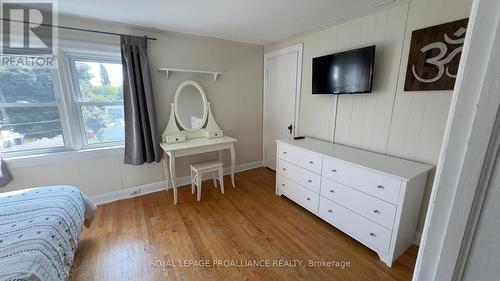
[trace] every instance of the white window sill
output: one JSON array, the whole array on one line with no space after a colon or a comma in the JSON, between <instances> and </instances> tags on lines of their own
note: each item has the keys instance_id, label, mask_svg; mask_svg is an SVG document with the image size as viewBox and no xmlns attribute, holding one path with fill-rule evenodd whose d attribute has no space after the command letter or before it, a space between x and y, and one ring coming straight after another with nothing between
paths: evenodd
<instances>
[{"instance_id":1,"label":"white window sill","mask_svg":"<svg viewBox=\"0 0 500 281\"><path fill-rule=\"evenodd\" d=\"M117 146L105 147L82 149L84 150L73 150L40 154L22 156L10 157L4 159L7 163L9 168L23 167L27 167L58 163L71 161L86 160L100 158L104 158L124 155L124 145Z\"/></svg>"}]
</instances>

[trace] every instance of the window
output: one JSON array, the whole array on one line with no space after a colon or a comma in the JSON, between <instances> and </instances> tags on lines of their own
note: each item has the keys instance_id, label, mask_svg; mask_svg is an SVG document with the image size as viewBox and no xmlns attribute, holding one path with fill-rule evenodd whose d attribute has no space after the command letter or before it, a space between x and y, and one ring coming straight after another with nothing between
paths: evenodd
<instances>
[{"instance_id":1,"label":"window","mask_svg":"<svg viewBox=\"0 0 500 281\"><path fill-rule=\"evenodd\" d=\"M59 101L56 97L55 85L57 79L57 74L50 69L42 68L34 68L21 65L19 66L8 66L2 65L0 68L0 149L2 152L23 151L28 151L36 149L61 148L65 146L65 141L63 135L63 129L60 116L60 109L61 105Z\"/></svg>"},{"instance_id":2,"label":"window","mask_svg":"<svg viewBox=\"0 0 500 281\"><path fill-rule=\"evenodd\" d=\"M77 112L83 139L84 146L110 144L124 141L124 118L122 66L119 58L79 56L70 56L70 63L72 70L72 79L75 86L75 97Z\"/></svg>"},{"instance_id":3,"label":"window","mask_svg":"<svg viewBox=\"0 0 500 281\"><path fill-rule=\"evenodd\" d=\"M0 151L10 156L23 155L67 149L78 149L97 146L112 146L124 144L124 118L122 66L119 56L65 54L61 52L59 56L58 68L54 69L28 67L24 65L8 66L0 65ZM60 79L66 76L70 79Z\"/></svg>"}]
</instances>

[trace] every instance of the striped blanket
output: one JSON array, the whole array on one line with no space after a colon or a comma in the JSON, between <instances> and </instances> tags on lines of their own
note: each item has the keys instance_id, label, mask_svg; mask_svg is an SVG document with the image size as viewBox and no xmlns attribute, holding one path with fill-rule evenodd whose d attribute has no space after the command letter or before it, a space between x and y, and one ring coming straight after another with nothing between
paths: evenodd
<instances>
[{"instance_id":1,"label":"striped blanket","mask_svg":"<svg viewBox=\"0 0 500 281\"><path fill-rule=\"evenodd\" d=\"M4 193L0 193L0 280L14 281L35 280L47 281L68 279L78 241L83 225L90 226L95 213L95 204L91 201L76 188L68 186L51 186Z\"/></svg>"}]
</instances>

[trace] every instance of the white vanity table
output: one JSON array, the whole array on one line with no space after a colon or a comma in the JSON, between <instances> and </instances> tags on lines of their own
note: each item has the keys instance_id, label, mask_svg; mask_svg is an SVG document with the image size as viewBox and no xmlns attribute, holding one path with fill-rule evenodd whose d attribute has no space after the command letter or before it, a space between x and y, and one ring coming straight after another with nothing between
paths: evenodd
<instances>
[{"instance_id":1,"label":"white vanity table","mask_svg":"<svg viewBox=\"0 0 500 281\"><path fill-rule=\"evenodd\" d=\"M175 158L198 154L218 151L219 160L222 160L222 154L224 150L229 150L231 157L231 179L233 187L235 186L234 176L235 160L235 153L234 144L238 140L228 136L224 136L223 132L218 126L211 111L210 104L207 100L204 90L199 84L193 81L184 81L177 89L175 95L174 102L171 106L171 112L169 122L162 136L162 142L160 145L165 154L163 165L166 177L166 183L168 188L169 178L171 179L174 195L174 204L177 204L177 191L175 165Z\"/></svg>"}]
</instances>

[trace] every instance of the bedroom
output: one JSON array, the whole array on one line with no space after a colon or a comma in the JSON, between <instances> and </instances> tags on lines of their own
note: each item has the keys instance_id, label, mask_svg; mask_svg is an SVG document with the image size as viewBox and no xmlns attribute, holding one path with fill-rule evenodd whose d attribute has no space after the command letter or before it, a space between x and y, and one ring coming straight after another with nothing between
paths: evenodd
<instances>
[{"instance_id":1,"label":"bedroom","mask_svg":"<svg viewBox=\"0 0 500 281\"><path fill-rule=\"evenodd\" d=\"M2 176L0 180L0 280L136 280L199 279L270 280L494 280L499 244L490 249L495 223L488 223L495 211L496 132L498 57L498 2L490 0L334 1L269 1L266 5L252 1L129 1L44 1L44 5L2 0L0 90ZM335 59L374 45L374 50L355 67L368 69L365 89L319 90L322 63L334 68ZM60 262L44 272L34 268L33 258ZM426 44L443 40L443 34L449 36L444 55L438 47L426 53ZM28 251L11 256L21 245L27 249L41 247L40 253L51 252L47 260ZM66 199L80 193L81 201L74 206ZM65 243L48 242L56 231ZM442 72L439 63L450 58ZM62 214L70 207L73 217Z\"/></svg>"}]
</instances>

